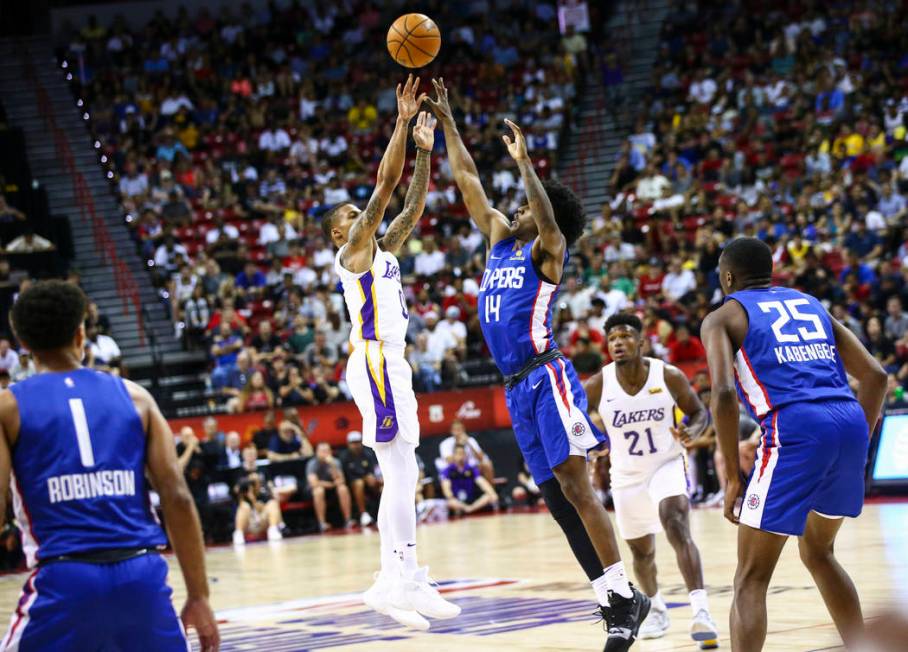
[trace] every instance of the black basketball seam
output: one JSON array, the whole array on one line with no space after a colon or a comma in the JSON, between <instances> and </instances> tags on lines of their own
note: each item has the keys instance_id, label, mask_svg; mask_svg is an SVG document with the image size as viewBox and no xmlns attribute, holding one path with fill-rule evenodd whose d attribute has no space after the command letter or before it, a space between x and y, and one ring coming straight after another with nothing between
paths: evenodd
<instances>
[{"instance_id":1,"label":"black basketball seam","mask_svg":"<svg viewBox=\"0 0 908 652\"><path fill-rule=\"evenodd\" d=\"M402 33L399 29L396 28L395 24L391 24L391 29L395 31L398 34L405 39L406 39L406 35Z\"/></svg>"},{"instance_id":2,"label":"black basketball seam","mask_svg":"<svg viewBox=\"0 0 908 652\"><path fill-rule=\"evenodd\" d=\"M407 43L424 54L434 59L435 56L437 56L437 51L434 55L424 50L417 45L408 38ZM414 37L417 38L427 38L425 37ZM433 36L435 35L430 35Z\"/></svg>"},{"instance_id":3,"label":"black basketball seam","mask_svg":"<svg viewBox=\"0 0 908 652\"><path fill-rule=\"evenodd\" d=\"M411 29L408 29L406 35L404 35L404 43L409 43L409 38L413 31L428 22L433 22L431 18L425 17L423 21L420 22ZM427 56L431 57L433 60L438 53L432 54L424 50L414 43L410 43L415 48ZM411 63L415 64L413 59L408 50L407 53ZM392 28L399 32L392 22ZM427 36L436 36L434 35L424 35ZM440 41L440 32L438 37ZM406 26L406 19L405 21L405 28ZM436 27L436 31L438 31L437 26Z\"/></svg>"},{"instance_id":4,"label":"black basketball seam","mask_svg":"<svg viewBox=\"0 0 908 652\"><path fill-rule=\"evenodd\" d=\"M423 21L422 21L416 25L411 29L407 30L407 32L405 36L405 40L409 38L410 34L417 28L421 26L427 22L433 22L429 17L425 17ZM405 28L406 26L406 19L405 21ZM392 26L393 28L393 23ZM437 25L436 28L437 30Z\"/></svg>"},{"instance_id":5,"label":"black basketball seam","mask_svg":"<svg viewBox=\"0 0 908 652\"><path fill-rule=\"evenodd\" d=\"M409 50L409 41L407 41L404 45L410 64L411 64L410 67L415 68L416 68L420 66L417 66L415 61L412 55Z\"/></svg>"}]
</instances>

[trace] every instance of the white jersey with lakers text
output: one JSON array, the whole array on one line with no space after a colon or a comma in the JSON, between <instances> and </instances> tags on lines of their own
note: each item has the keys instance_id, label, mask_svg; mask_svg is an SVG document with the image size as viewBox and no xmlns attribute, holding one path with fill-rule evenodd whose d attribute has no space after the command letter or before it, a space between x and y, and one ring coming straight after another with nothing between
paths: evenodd
<instances>
[{"instance_id":1,"label":"white jersey with lakers text","mask_svg":"<svg viewBox=\"0 0 908 652\"><path fill-rule=\"evenodd\" d=\"M671 428L675 426L675 402L665 382L664 373L665 364L660 360L645 357L649 364L648 378L642 388L634 395L627 394L618 380L616 362L603 367L603 386L598 411L604 423L610 442L611 482L613 488L620 488L647 481L653 472L668 461L682 454L684 449L671 433Z\"/></svg>"},{"instance_id":2,"label":"white jersey with lakers text","mask_svg":"<svg viewBox=\"0 0 908 652\"><path fill-rule=\"evenodd\" d=\"M409 316L402 287L399 262L393 254L376 246L376 253L371 266L365 273L354 273L345 269L341 263L342 246L335 257L335 270L341 280L344 297L352 321L351 342L354 346L365 341L377 341L404 346Z\"/></svg>"},{"instance_id":3,"label":"white jersey with lakers text","mask_svg":"<svg viewBox=\"0 0 908 652\"><path fill-rule=\"evenodd\" d=\"M345 300L353 324L350 341L351 349L346 371L347 386L362 416L363 443L368 446L392 441L398 435L410 443L417 444L419 440L419 427L416 398L412 388L412 371L405 357L405 338L409 317L401 282L399 263L393 254L377 248L370 270L359 274L348 271L341 264L341 248L335 260L335 269L342 282Z\"/></svg>"}]
</instances>

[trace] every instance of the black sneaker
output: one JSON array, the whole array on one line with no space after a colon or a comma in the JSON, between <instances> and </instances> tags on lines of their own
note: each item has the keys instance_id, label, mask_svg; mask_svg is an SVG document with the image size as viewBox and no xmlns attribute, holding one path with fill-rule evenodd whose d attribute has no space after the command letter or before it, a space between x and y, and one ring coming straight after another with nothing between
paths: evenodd
<instances>
[{"instance_id":1,"label":"black sneaker","mask_svg":"<svg viewBox=\"0 0 908 652\"><path fill-rule=\"evenodd\" d=\"M650 611L651 599L631 585L633 594L631 598L625 598L613 592L608 593L610 607L600 607L600 613L609 634L603 652L626 652L635 641L640 626Z\"/></svg>"}]
</instances>

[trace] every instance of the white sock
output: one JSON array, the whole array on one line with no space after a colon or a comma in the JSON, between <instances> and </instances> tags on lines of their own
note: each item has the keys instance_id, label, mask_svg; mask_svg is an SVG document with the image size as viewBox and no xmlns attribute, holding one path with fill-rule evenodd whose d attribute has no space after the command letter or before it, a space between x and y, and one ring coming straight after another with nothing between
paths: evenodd
<instances>
[{"instance_id":1,"label":"white sock","mask_svg":"<svg viewBox=\"0 0 908 652\"><path fill-rule=\"evenodd\" d=\"M691 608L695 617L701 610L703 610L709 613L707 593L705 589L690 591L689 596L691 603Z\"/></svg>"},{"instance_id":2,"label":"white sock","mask_svg":"<svg viewBox=\"0 0 908 652\"><path fill-rule=\"evenodd\" d=\"M619 561L604 569L604 575L607 587L610 590L625 598L631 598L633 594L629 585L623 561Z\"/></svg>"},{"instance_id":3,"label":"white sock","mask_svg":"<svg viewBox=\"0 0 908 652\"><path fill-rule=\"evenodd\" d=\"M650 596L652 607L654 609L661 612L667 611L667 606L662 596L660 591L657 591L655 595Z\"/></svg>"},{"instance_id":4,"label":"white sock","mask_svg":"<svg viewBox=\"0 0 908 652\"><path fill-rule=\"evenodd\" d=\"M381 543L381 567L382 571L393 573L399 572L400 566L400 554L389 544Z\"/></svg>"},{"instance_id":5,"label":"white sock","mask_svg":"<svg viewBox=\"0 0 908 652\"><path fill-rule=\"evenodd\" d=\"M609 606L608 593L608 588L605 575L604 574L591 582L592 587L596 596L598 602L600 606L607 607Z\"/></svg>"},{"instance_id":6,"label":"white sock","mask_svg":"<svg viewBox=\"0 0 908 652\"><path fill-rule=\"evenodd\" d=\"M406 543L399 547L401 560L402 560L404 570L409 576L419 569L418 568L416 549L416 543Z\"/></svg>"}]
</instances>

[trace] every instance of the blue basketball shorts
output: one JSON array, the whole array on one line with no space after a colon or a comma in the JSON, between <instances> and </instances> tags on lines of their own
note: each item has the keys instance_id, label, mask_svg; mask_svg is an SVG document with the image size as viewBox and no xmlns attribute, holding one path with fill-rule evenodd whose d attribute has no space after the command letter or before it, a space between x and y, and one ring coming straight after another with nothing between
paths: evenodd
<instances>
[{"instance_id":1,"label":"blue basketball shorts","mask_svg":"<svg viewBox=\"0 0 908 652\"><path fill-rule=\"evenodd\" d=\"M167 563L157 554L148 554L120 562L99 564L70 561L53 562L34 570L26 582L9 628L0 646L1 651L42 652L186 652L190 647L171 600L171 589L166 585Z\"/></svg>"},{"instance_id":2,"label":"blue basketball shorts","mask_svg":"<svg viewBox=\"0 0 908 652\"><path fill-rule=\"evenodd\" d=\"M756 457L756 463L743 497L740 522L755 528L779 534L798 536L803 534L809 513L814 512L827 517L857 517L862 510L864 493L864 478L869 442L868 428L865 416L859 404L852 400L792 403L766 416L761 424L763 433Z\"/></svg>"},{"instance_id":3,"label":"blue basketball shorts","mask_svg":"<svg viewBox=\"0 0 908 652\"><path fill-rule=\"evenodd\" d=\"M589 450L597 447L606 441L606 436L593 426L587 415L587 401L584 389L570 361L562 358L558 358L535 369L517 385L506 391L506 401L516 439L529 469L537 484L553 478L552 469L567 460L570 454L586 457Z\"/></svg>"}]
</instances>

